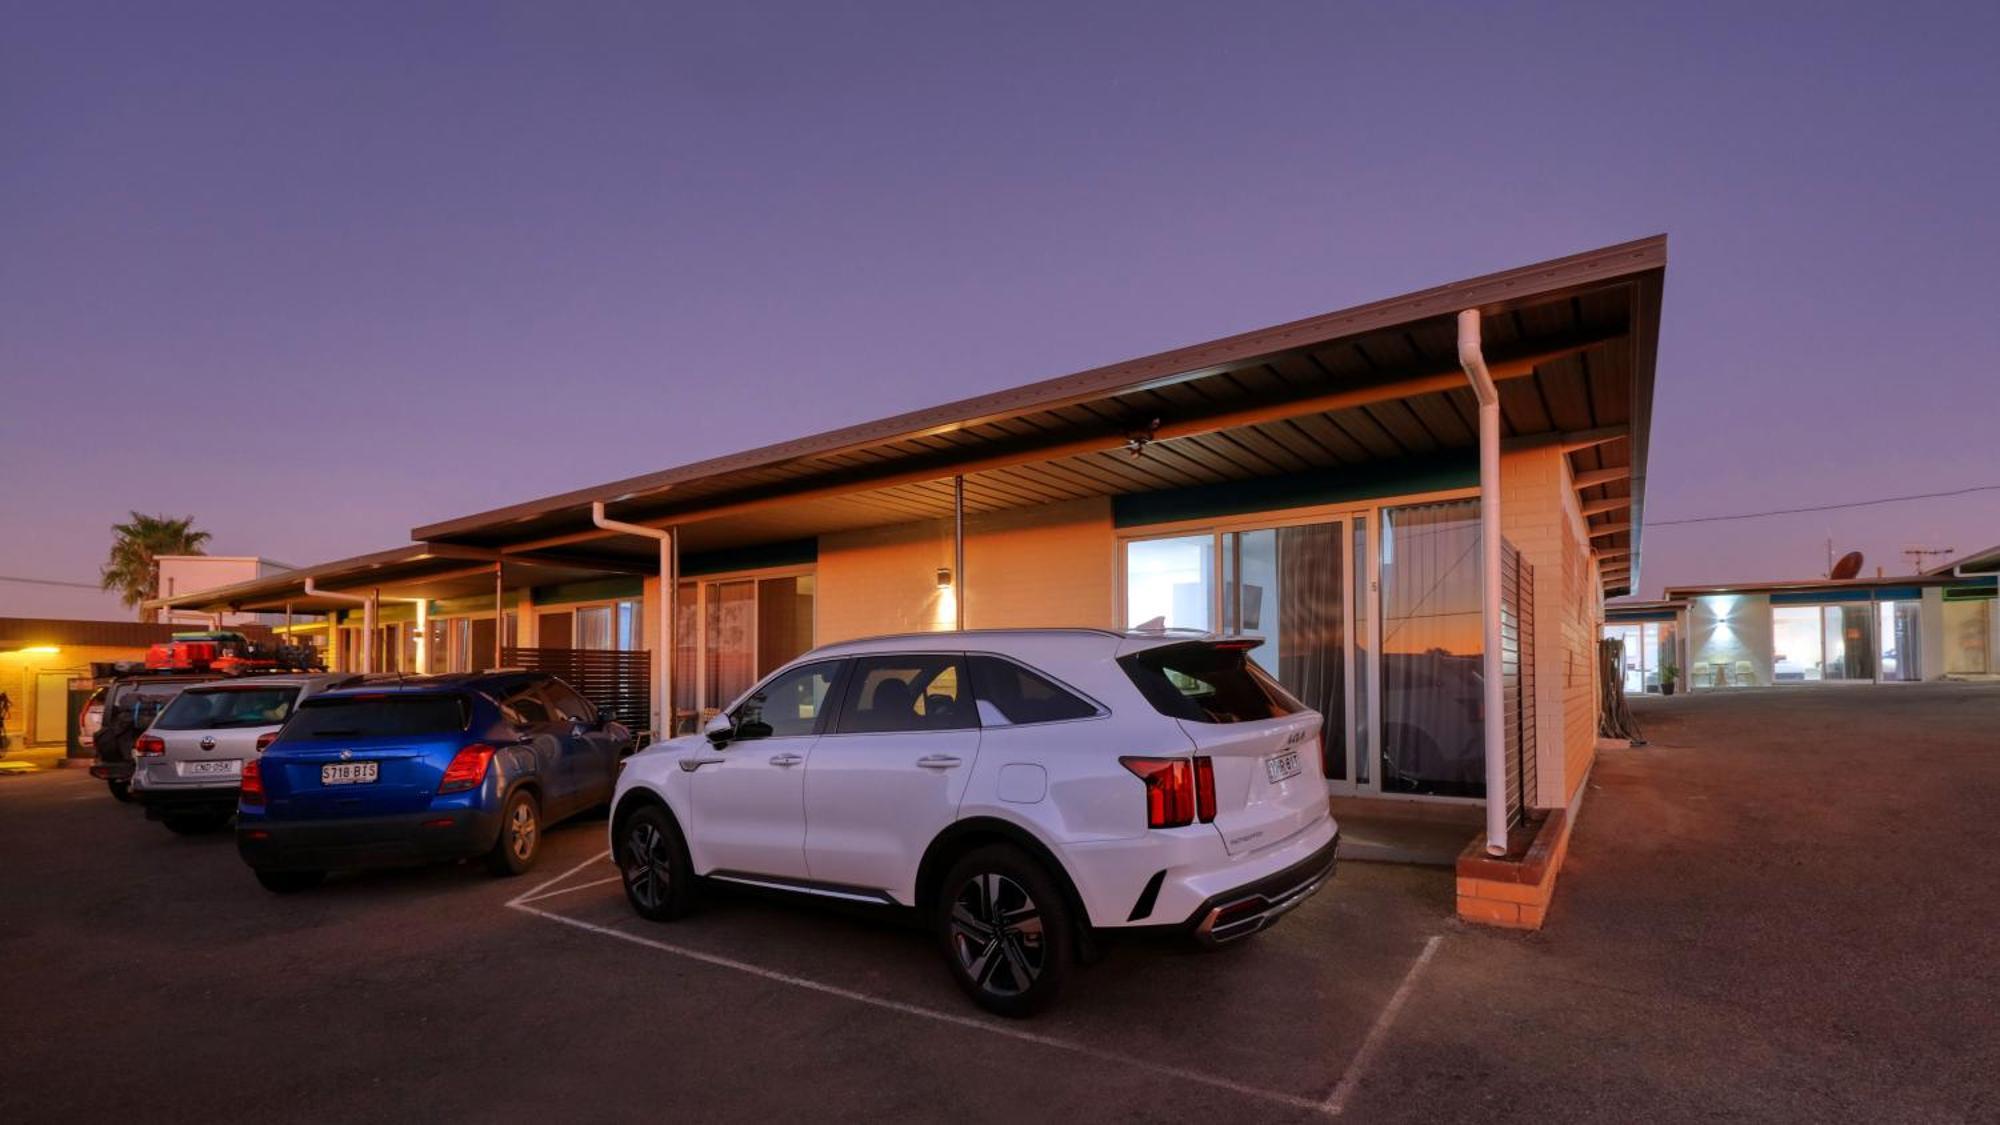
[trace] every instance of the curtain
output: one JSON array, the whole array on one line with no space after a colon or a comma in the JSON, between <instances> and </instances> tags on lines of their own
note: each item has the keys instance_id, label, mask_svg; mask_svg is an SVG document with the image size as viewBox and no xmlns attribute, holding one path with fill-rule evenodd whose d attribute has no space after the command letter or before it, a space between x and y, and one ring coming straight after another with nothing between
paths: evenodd
<instances>
[{"instance_id":1,"label":"curtain","mask_svg":"<svg viewBox=\"0 0 2000 1125\"><path fill-rule=\"evenodd\" d=\"M1480 538L1477 501L1467 500L1386 510L1381 554L1382 643L1382 786L1383 791L1483 798Z\"/></svg>"},{"instance_id":2,"label":"curtain","mask_svg":"<svg viewBox=\"0 0 2000 1125\"><path fill-rule=\"evenodd\" d=\"M1278 585L1278 679L1292 693L1323 716L1323 755L1326 778L1340 779L1346 777L1344 626L1343 601L1342 524L1327 523L1279 528L1276 534Z\"/></svg>"}]
</instances>

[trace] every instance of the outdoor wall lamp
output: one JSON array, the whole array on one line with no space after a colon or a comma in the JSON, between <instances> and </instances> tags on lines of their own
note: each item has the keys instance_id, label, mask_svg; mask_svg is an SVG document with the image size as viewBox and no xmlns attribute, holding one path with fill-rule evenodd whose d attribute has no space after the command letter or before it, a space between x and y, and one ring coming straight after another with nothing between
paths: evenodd
<instances>
[{"instance_id":1,"label":"outdoor wall lamp","mask_svg":"<svg viewBox=\"0 0 2000 1125\"><path fill-rule=\"evenodd\" d=\"M953 584L953 574L951 568L937 568L936 573L936 586L939 591L946 591L951 589Z\"/></svg>"}]
</instances>

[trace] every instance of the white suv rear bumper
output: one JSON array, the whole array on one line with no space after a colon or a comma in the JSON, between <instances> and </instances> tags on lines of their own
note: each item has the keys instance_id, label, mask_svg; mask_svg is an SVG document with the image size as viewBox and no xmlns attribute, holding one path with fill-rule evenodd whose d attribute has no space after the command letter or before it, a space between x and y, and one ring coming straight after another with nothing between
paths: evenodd
<instances>
[{"instance_id":1,"label":"white suv rear bumper","mask_svg":"<svg viewBox=\"0 0 2000 1125\"><path fill-rule=\"evenodd\" d=\"M1330 876L1338 827L1328 815L1278 844L1244 855L1231 856L1211 825L1151 831L1140 837L1068 845L1062 849L1064 861L1094 927L1103 929L1186 926L1201 940L1222 941L1254 932L1305 900ZM1284 887L1261 885L1304 865L1315 870L1297 872L1299 879L1280 879ZM1224 918L1213 917L1222 907L1234 907ZM1307 863L1326 851L1322 865ZM1241 924L1250 917L1262 918L1253 925Z\"/></svg>"}]
</instances>

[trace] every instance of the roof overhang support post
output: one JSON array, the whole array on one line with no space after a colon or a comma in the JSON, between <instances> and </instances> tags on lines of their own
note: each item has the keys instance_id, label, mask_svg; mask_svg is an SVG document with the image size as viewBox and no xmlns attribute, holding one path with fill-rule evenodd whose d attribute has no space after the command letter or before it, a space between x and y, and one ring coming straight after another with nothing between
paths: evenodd
<instances>
[{"instance_id":1,"label":"roof overhang support post","mask_svg":"<svg viewBox=\"0 0 2000 1125\"><path fill-rule=\"evenodd\" d=\"M310 597L318 597L364 605L364 638L361 648L359 671L365 674L373 671L372 664L372 645L369 640L369 635L372 630L374 616L372 599L363 596L325 590L318 588L313 577L309 576L304 580L303 593ZM330 636L337 637L339 630L330 628Z\"/></svg>"},{"instance_id":2,"label":"roof overhang support post","mask_svg":"<svg viewBox=\"0 0 2000 1125\"><path fill-rule=\"evenodd\" d=\"M965 565L964 476L958 475L953 478L954 530L954 566L952 588L955 628L962 633L966 627L966 590Z\"/></svg>"},{"instance_id":3,"label":"roof overhang support post","mask_svg":"<svg viewBox=\"0 0 2000 1125\"><path fill-rule=\"evenodd\" d=\"M504 563L494 562L494 587L496 611L494 626L494 635L495 647L493 663L490 667L497 669L504 666L505 597L504 592Z\"/></svg>"},{"instance_id":4,"label":"roof overhang support post","mask_svg":"<svg viewBox=\"0 0 2000 1125\"><path fill-rule=\"evenodd\" d=\"M675 617L678 597L678 537L675 530L628 523L608 518L604 501L593 501L592 522L599 529L654 539L658 544L660 588L657 607L657 643L651 658L654 700L653 738L660 741L674 736L674 701L673 658L677 637Z\"/></svg>"},{"instance_id":5,"label":"roof overhang support post","mask_svg":"<svg viewBox=\"0 0 2000 1125\"><path fill-rule=\"evenodd\" d=\"M1482 724L1485 776L1486 851L1500 856L1507 851L1508 819L1506 789L1501 610L1503 550L1500 497L1501 431L1498 392L1484 359L1481 344L1481 313L1471 308L1457 314L1458 358L1478 402L1482 576L1482 661L1483 715Z\"/></svg>"}]
</instances>

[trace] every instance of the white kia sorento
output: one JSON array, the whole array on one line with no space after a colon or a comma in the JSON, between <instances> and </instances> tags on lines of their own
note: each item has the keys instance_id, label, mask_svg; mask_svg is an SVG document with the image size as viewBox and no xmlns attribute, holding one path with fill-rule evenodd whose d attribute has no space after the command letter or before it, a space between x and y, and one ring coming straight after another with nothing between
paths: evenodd
<instances>
[{"instance_id":1,"label":"white kia sorento","mask_svg":"<svg viewBox=\"0 0 2000 1125\"><path fill-rule=\"evenodd\" d=\"M978 1004L1001 1015L1026 1016L1054 999L1075 960L1106 930L1177 930L1206 945L1246 938L1305 900L1333 874L1338 840L1321 771L1320 720L1248 658L1258 639L1072 630L943 632L823 646L774 672L695 734L659 743L627 760L614 799L610 838L629 902L642 916L663 922L686 914L702 881L717 881L919 910L934 927L956 980Z\"/></svg>"}]
</instances>

